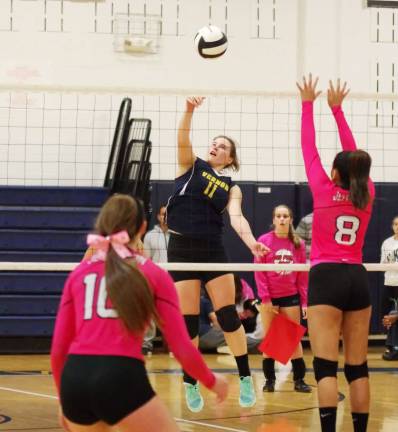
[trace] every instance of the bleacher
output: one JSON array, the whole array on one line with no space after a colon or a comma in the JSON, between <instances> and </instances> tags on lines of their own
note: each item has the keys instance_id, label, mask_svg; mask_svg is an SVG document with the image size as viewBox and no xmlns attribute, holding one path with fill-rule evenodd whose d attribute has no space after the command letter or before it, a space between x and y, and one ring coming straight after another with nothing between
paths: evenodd
<instances>
[{"instance_id":1,"label":"bleacher","mask_svg":"<svg viewBox=\"0 0 398 432\"><path fill-rule=\"evenodd\" d=\"M151 166L149 161L151 146L150 138L151 122L147 119L129 119L131 108L131 99L125 99L120 108L103 187L80 187L6 186L0 187L0 262L36 263L57 263L80 262L86 249L86 237L88 232L92 230L95 219L101 206L109 195L117 192L131 194L142 199L149 216L150 214L150 188L149 183ZM2 271L0 278L0 352L48 352L61 292L68 273L61 271L51 272L25 270L21 269L17 271Z\"/></svg>"}]
</instances>

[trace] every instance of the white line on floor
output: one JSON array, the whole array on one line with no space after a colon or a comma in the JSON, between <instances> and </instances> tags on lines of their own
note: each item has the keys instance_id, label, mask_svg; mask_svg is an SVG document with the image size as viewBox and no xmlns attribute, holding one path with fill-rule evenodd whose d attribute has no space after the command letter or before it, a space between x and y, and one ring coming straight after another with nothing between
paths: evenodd
<instances>
[{"instance_id":1,"label":"white line on floor","mask_svg":"<svg viewBox=\"0 0 398 432\"><path fill-rule=\"evenodd\" d=\"M238 429L227 427L215 425L213 424L196 421L187 420L178 418L173 418L178 422L187 423L200 425L205 426L209 428L219 429L222 430L234 432L247 432L247 431L242 429ZM221 420L223 419L218 419Z\"/></svg>"},{"instance_id":2,"label":"white line on floor","mask_svg":"<svg viewBox=\"0 0 398 432\"><path fill-rule=\"evenodd\" d=\"M58 399L58 397L56 396L49 395L38 393L26 391L10 388L4 387L0 387L0 390L10 391L12 392L30 395L53 399Z\"/></svg>"},{"instance_id":3,"label":"white line on floor","mask_svg":"<svg viewBox=\"0 0 398 432\"><path fill-rule=\"evenodd\" d=\"M205 426L209 428L218 429L226 431L237 432L248 432L245 430L232 428L221 426L211 424L197 421L193 421L179 418L175 418L176 422L195 424ZM0 390L8 391L34 396L58 400L58 397L34 392L32 392L16 389L5 387L0 387Z\"/></svg>"}]
</instances>

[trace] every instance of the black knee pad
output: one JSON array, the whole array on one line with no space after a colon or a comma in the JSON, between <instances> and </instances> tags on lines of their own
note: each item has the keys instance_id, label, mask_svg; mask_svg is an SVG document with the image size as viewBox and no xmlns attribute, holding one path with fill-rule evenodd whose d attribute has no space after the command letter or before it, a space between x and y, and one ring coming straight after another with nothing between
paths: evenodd
<instances>
[{"instance_id":1,"label":"black knee pad","mask_svg":"<svg viewBox=\"0 0 398 432\"><path fill-rule=\"evenodd\" d=\"M225 332L233 332L239 329L241 325L241 322L237 313L235 305L229 305L223 307L215 312L217 317L218 322L221 328Z\"/></svg>"},{"instance_id":2,"label":"black knee pad","mask_svg":"<svg viewBox=\"0 0 398 432\"><path fill-rule=\"evenodd\" d=\"M368 371L368 365L366 360L365 362L360 365L355 365L345 364L344 367L344 372L347 382L350 383L355 380L369 376Z\"/></svg>"},{"instance_id":3,"label":"black knee pad","mask_svg":"<svg viewBox=\"0 0 398 432\"><path fill-rule=\"evenodd\" d=\"M183 316L190 338L193 339L199 334L199 315L183 315Z\"/></svg>"},{"instance_id":4,"label":"black knee pad","mask_svg":"<svg viewBox=\"0 0 398 432\"><path fill-rule=\"evenodd\" d=\"M318 382L322 379L326 377L337 377L338 362L325 359L317 357L314 357L313 364L314 373L316 381Z\"/></svg>"}]
</instances>

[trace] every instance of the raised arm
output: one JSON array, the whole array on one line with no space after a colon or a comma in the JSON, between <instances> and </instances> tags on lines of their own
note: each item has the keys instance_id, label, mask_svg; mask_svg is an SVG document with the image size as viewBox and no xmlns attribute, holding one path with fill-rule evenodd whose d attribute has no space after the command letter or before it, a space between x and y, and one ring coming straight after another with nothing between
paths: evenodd
<instances>
[{"instance_id":1,"label":"raised arm","mask_svg":"<svg viewBox=\"0 0 398 432\"><path fill-rule=\"evenodd\" d=\"M349 92L349 89L346 89L346 81L341 88L340 79L338 79L337 82L336 87L334 87L332 81L329 81L329 87L327 95L328 103L331 109L335 119L338 128L340 140L342 147L344 151L353 151L357 149L354 137L342 111L342 102Z\"/></svg>"},{"instance_id":2,"label":"raised arm","mask_svg":"<svg viewBox=\"0 0 398 432\"><path fill-rule=\"evenodd\" d=\"M296 84L300 92L302 103L301 143L305 167L306 172L309 184L312 190L317 187L329 182L329 178L323 168L318 151L316 147L315 136L315 131L313 115L313 103L321 92L316 90L318 79L317 77L313 83L312 80L312 75L309 73L308 81L304 76L302 86L296 82Z\"/></svg>"},{"instance_id":3,"label":"raised arm","mask_svg":"<svg viewBox=\"0 0 398 432\"><path fill-rule=\"evenodd\" d=\"M270 250L264 244L257 242L253 235L249 224L247 220L243 215L242 210L242 193L240 187L236 185L231 188L230 193L229 200L227 208L230 218L231 225L238 235L246 245L250 249L254 256L258 257L262 256Z\"/></svg>"},{"instance_id":4,"label":"raised arm","mask_svg":"<svg viewBox=\"0 0 398 432\"><path fill-rule=\"evenodd\" d=\"M177 176L182 175L192 167L196 159L196 157L193 151L190 136L192 120L193 113L195 109L203 103L204 97L192 97L188 99L187 97L185 110L179 124L178 135L178 169Z\"/></svg>"}]
</instances>

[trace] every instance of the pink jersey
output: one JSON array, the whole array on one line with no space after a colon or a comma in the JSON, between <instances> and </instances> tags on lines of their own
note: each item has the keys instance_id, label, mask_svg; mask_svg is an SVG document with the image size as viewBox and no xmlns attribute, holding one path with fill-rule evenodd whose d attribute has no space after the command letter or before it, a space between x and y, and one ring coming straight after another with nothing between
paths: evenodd
<instances>
[{"instance_id":1,"label":"pink jersey","mask_svg":"<svg viewBox=\"0 0 398 432\"><path fill-rule=\"evenodd\" d=\"M307 306L308 272L297 272L284 270L275 272L271 271L255 271L255 278L259 297L261 298L262 302L269 302L273 298L277 298L291 296L298 293L300 296L300 302L303 307ZM288 263L306 263L305 245L303 241L300 242L300 247L296 249L293 243L290 239L277 237L273 230L257 238L258 240L269 248L270 252L265 255L261 258L255 260L256 263L276 264Z\"/></svg>"},{"instance_id":2,"label":"pink jersey","mask_svg":"<svg viewBox=\"0 0 398 432\"><path fill-rule=\"evenodd\" d=\"M52 344L51 355L52 369L58 390L60 385L60 377L68 354L107 355L127 356L143 360L141 350L143 338L143 334L133 334L126 329L111 305L106 292L104 275L105 271L105 261L92 261L84 261L69 275L64 288L56 321ZM162 331L172 352L188 374L202 382L206 387L211 388L215 382L215 377L206 365L200 353L193 345L189 337L179 306L177 295L174 284L169 274L149 260L136 254L138 267L148 281L154 293L155 305L163 324Z\"/></svg>"},{"instance_id":3,"label":"pink jersey","mask_svg":"<svg viewBox=\"0 0 398 432\"><path fill-rule=\"evenodd\" d=\"M362 251L364 239L371 215L373 199L375 194L374 184L370 179L368 184L371 200L364 210L355 208L349 199L349 191L341 188L332 182L324 170L315 144L315 131L313 117L313 102L305 101L302 105L302 123L301 138L303 154L308 181L312 192L314 212L312 230L312 240L310 261L312 266L322 262L345 263L362 263ZM336 121L343 150L348 151L356 150L355 140L346 121L341 107L337 106L332 109Z\"/></svg>"}]
</instances>

